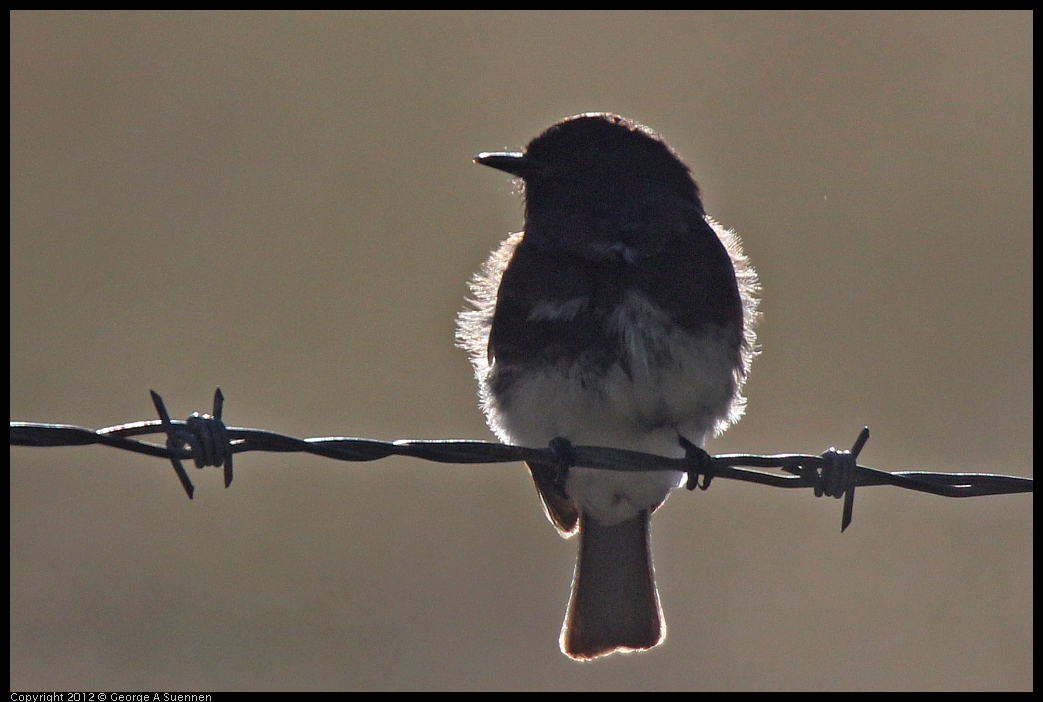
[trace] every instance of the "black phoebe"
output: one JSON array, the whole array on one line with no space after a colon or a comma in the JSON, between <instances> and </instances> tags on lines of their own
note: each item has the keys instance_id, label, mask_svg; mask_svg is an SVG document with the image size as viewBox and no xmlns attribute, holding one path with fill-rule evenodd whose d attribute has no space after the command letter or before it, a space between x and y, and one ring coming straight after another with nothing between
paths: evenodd
<instances>
[{"instance_id":1,"label":"black phoebe","mask_svg":"<svg viewBox=\"0 0 1043 702\"><path fill-rule=\"evenodd\" d=\"M525 186L525 231L508 237L472 281L473 307L460 315L458 338L471 357L479 384L481 403L490 427L503 442L538 448L559 437L576 444L605 446L683 457L680 436L701 447L707 435L719 433L742 415L745 401L740 392L754 354L757 280L734 234L707 217L689 169L654 131L616 115L592 112L561 120L531 141L522 153L481 153L474 161L518 176ZM580 532L579 558L560 642L563 652L575 659L588 660L617 651L647 650L663 641L666 630L654 581L649 535L650 515L682 481L682 472L639 473L572 468L562 482L557 465L528 464L548 517L565 537Z\"/></svg>"}]
</instances>

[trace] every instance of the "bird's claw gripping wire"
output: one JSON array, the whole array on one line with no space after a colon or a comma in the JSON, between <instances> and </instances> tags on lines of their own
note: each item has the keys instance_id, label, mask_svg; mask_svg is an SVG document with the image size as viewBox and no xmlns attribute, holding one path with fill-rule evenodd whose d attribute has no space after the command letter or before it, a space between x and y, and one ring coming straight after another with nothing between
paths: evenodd
<instances>
[{"instance_id":1,"label":"bird's claw gripping wire","mask_svg":"<svg viewBox=\"0 0 1043 702\"><path fill-rule=\"evenodd\" d=\"M166 446L171 453L170 458L177 476L189 498L193 498L194 488L177 454L189 450L198 469L207 466L223 466L225 488L231 484L233 477L233 454L227 430L221 418L224 398L220 388L215 390L213 415L194 413L187 419L184 428L173 425L161 396L154 391L150 391L152 399L167 436Z\"/></svg>"},{"instance_id":2,"label":"bird's claw gripping wire","mask_svg":"<svg viewBox=\"0 0 1043 702\"><path fill-rule=\"evenodd\" d=\"M703 449L682 436L678 436L679 442L686 453L685 458L689 467L687 473L686 489L691 490L698 488L705 491L709 487L713 477L712 466L712 457ZM702 475L702 481L698 480Z\"/></svg>"},{"instance_id":3,"label":"bird's claw gripping wire","mask_svg":"<svg viewBox=\"0 0 1043 702\"><path fill-rule=\"evenodd\" d=\"M566 485L569 470L575 463L575 457L572 442L563 437L555 437L549 443L548 447L554 457L554 469L553 484L562 496L567 496Z\"/></svg>"}]
</instances>

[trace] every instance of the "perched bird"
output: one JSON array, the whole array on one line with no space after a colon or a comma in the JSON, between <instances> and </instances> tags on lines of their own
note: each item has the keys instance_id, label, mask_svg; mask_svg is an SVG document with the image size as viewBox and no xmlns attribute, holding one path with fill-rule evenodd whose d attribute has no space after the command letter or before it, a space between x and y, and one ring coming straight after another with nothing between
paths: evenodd
<instances>
[{"instance_id":1,"label":"perched bird","mask_svg":"<svg viewBox=\"0 0 1043 702\"><path fill-rule=\"evenodd\" d=\"M525 200L524 231L507 237L472 280L472 305L459 316L458 339L474 364L481 404L490 427L503 443L539 448L555 440L682 457L681 436L698 446L740 418L746 402L740 393L754 354L757 280L735 234L706 217L698 188L688 168L657 133L613 113L587 113L561 120L533 139L522 152L481 153L474 161L521 178ZM615 652L647 650L664 640L666 629L654 580L650 542L650 516L682 480L681 472L624 472L572 467L563 476L560 464L528 464L547 515L564 537L580 533L579 556L560 642L564 654L581 661Z\"/></svg>"}]
</instances>

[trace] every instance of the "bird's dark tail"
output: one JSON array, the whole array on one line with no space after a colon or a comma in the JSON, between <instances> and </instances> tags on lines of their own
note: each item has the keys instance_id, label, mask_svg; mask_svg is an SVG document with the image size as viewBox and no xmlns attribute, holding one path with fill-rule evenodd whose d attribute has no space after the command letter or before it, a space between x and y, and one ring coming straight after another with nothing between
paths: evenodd
<instances>
[{"instance_id":1,"label":"bird's dark tail","mask_svg":"<svg viewBox=\"0 0 1043 702\"><path fill-rule=\"evenodd\" d=\"M618 651L637 651L650 649L663 641L666 631L655 583L651 557L648 510L644 510L636 517L611 526L603 525L584 511L579 519L580 545L571 598L560 640L562 651L576 660L589 660Z\"/></svg>"}]
</instances>

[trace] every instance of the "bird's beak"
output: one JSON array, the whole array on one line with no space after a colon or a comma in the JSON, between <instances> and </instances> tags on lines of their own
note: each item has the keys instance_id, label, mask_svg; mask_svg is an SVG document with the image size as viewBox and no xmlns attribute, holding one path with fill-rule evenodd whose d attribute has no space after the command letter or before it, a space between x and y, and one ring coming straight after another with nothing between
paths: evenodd
<instances>
[{"instance_id":1,"label":"bird's beak","mask_svg":"<svg viewBox=\"0 0 1043 702\"><path fill-rule=\"evenodd\" d=\"M500 170L516 176L524 178L533 171L533 162L525 154L518 152L485 152L478 154L473 162Z\"/></svg>"}]
</instances>

